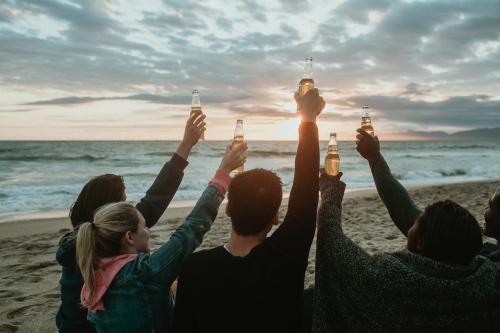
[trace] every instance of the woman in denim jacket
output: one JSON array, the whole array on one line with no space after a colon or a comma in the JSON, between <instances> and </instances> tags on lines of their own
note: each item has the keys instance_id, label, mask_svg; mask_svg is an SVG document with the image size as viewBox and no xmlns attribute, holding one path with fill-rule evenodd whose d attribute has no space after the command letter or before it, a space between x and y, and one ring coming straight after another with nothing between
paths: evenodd
<instances>
[{"instance_id":1,"label":"woman in denim jacket","mask_svg":"<svg viewBox=\"0 0 500 333\"><path fill-rule=\"evenodd\" d=\"M231 150L229 146L216 174L185 221L159 249L150 255L149 250L149 230L141 213L131 204L123 202L109 204L99 209L94 216L94 221L82 224L78 233L76 245L77 260L84 279L84 286L81 293L82 304L89 309L88 318L99 332L168 332L172 321L173 301L170 288L178 274L182 264L201 242L204 234L208 231L216 216L230 181L229 172L245 162L246 145Z\"/></svg>"}]
</instances>

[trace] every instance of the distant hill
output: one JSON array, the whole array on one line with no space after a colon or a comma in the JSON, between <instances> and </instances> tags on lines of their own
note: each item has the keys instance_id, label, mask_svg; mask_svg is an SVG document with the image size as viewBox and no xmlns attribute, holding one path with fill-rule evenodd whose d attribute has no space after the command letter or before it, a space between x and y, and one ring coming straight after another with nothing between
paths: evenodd
<instances>
[{"instance_id":1,"label":"distant hill","mask_svg":"<svg viewBox=\"0 0 500 333\"><path fill-rule=\"evenodd\" d=\"M465 131L457 132L450 135L452 137L458 139L462 139L485 140L487 139L500 140L500 127L498 128L489 128L477 129Z\"/></svg>"},{"instance_id":2,"label":"distant hill","mask_svg":"<svg viewBox=\"0 0 500 333\"><path fill-rule=\"evenodd\" d=\"M469 130L465 131L461 131L450 134L440 131L427 132L419 131L408 131L399 134L403 135L421 139L424 140L470 140L500 140L500 127L496 128L485 128Z\"/></svg>"}]
</instances>

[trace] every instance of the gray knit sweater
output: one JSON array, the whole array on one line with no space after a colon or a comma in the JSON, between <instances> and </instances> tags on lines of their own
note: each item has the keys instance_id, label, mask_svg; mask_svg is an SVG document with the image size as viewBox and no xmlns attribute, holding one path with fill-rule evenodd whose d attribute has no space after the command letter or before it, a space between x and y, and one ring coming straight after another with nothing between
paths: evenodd
<instances>
[{"instance_id":1,"label":"gray knit sweater","mask_svg":"<svg viewBox=\"0 0 500 333\"><path fill-rule=\"evenodd\" d=\"M500 332L500 265L482 256L476 257L470 265L465 266L442 263L407 251L371 256L343 234L341 223L341 206L345 185L341 182L323 178L320 182L321 202L318 214L318 224L313 326L313 332Z\"/></svg>"}]
</instances>

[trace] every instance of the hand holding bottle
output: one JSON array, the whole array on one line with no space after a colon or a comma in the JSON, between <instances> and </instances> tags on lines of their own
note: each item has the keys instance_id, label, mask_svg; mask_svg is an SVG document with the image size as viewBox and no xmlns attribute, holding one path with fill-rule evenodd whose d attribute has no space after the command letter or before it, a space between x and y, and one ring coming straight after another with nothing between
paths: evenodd
<instances>
[{"instance_id":1,"label":"hand holding bottle","mask_svg":"<svg viewBox=\"0 0 500 333\"><path fill-rule=\"evenodd\" d=\"M186 123L183 139L176 152L178 155L187 160L187 158L192 148L199 140L206 127L206 123L203 121L206 117L200 110L199 112L195 112L190 115Z\"/></svg>"},{"instance_id":2,"label":"hand holding bottle","mask_svg":"<svg viewBox=\"0 0 500 333\"><path fill-rule=\"evenodd\" d=\"M380 146L379 141L377 136L373 136L360 127L357 131L358 133L356 137L357 138L356 145L356 149L360 154L363 157L368 160L370 160L378 155L380 151Z\"/></svg>"},{"instance_id":3,"label":"hand holding bottle","mask_svg":"<svg viewBox=\"0 0 500 333\"><path fill-rule=\"evenodd\" d=\"M315 88L308 91L305 95L301 96L297 93L295 93L295 99L297 103L297 108L299 113L302 117L302 122L315 122L317 116L321 113L325 106L325 102L323 98L319 94L318 89Z\"/></svg>"},{"instance_id":4,"label":"hand holding bottle","mask_svg":"<svg viewBox=\"0 0 500 333\"><path fill-rule=\"evenodd\" d=\"M246 160L246 153L248 148L246 143L243 143L235 147L233 144L229 144L226 149L224 156L220 164L219 169L220 170L229 174L230 172L244 164Z\"/></svg>"}]
</instances>

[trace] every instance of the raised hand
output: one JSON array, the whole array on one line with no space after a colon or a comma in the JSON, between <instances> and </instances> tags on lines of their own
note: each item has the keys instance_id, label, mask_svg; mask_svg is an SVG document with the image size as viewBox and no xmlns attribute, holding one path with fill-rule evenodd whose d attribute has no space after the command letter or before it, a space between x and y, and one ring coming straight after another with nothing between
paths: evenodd
<instances>
[{"instance_id":1,"label":"raised hand","mask_svg":"<svg viewBox=\"0 0 500 333\"><path fill-rule=\"evenodd\" d=\"M341 189L344 190L346 185L340 179L344 173L340 172L334 176L327 174L325 169L321 167L320 172L320 176L319 180L320 190L322 192L326 190L327 188L336 187Z\"/></svg>"},{"instance_id":2,"label":"raised hand","mask_svg":"<svg viewBox=\"0 0 500 333\"><path fill-rule=\"evenodd\" d=\"M192 147L198 142L202 134L206 129L206 124L203 120L207 117L200 111L191 114L187 121L184 134L183 141L184 142Z\"/></svg>"},{"instance_id":3,"label":"raised hand","mask_svg":"<svg viewBox=\"0 0 500 333\"><path fill-rule=\"evenodd\" d=\"M315 88L308 91L305 95L301 96L296 92L294 96L297 104L299 113L301 114L303 122L315 122L317 116L321 113L325 106L325 102L323 98L319 95L319 91Z\"/></svg>"},{"instance_id":4,"label":"raised hand","mask_svg":"<svg viewBox=\"0 0 500 333\"><path fill-rule=\"evenodd\" d=\"M320 182L322 181L326 181L331 180L329 181L339 182L341 177L342 177L343 173L341 172L334 176L328 174L324 168L320 168Z\"/></svg>"},{"instance_id":5,"label":"raised hand","mask_svg":"<svg viewBox=\"0 0 500 333\"><path fill-rule=\"evenodd\" d=\"M246 142L233 148L231 144L228 145L219 167L219 170L223 171L229 174L232 171L246 162L246 153L248 148Z\"/></svg>"},{"instance_id":6,"label":"raised hand","mask_svg":"<svg viewBox=\"0 0 500 333\"><path fill-rule=\"evenodd\" d=\"M357 138L356 145L356 149L360 154L363 157L368 160L373 158L378 155L380 150L380 146L379 141L377 136L373 136L371 135L361 128L358 128L357 131L358 133L356 137Z\"/></svg>"},{"instance_id":7,"label":"raised hand","mask_svg":"<svg viewBox=\"0 0 500 333\"><path fill-rule=\"evenodd\" d=\"M186 123L183 139L176 152L179 155L186 160L192 148L199 140L202 134L206 129L206 124L203 120L207 117L200 111L191 114Z\"/></svg>"}]
</instances>

